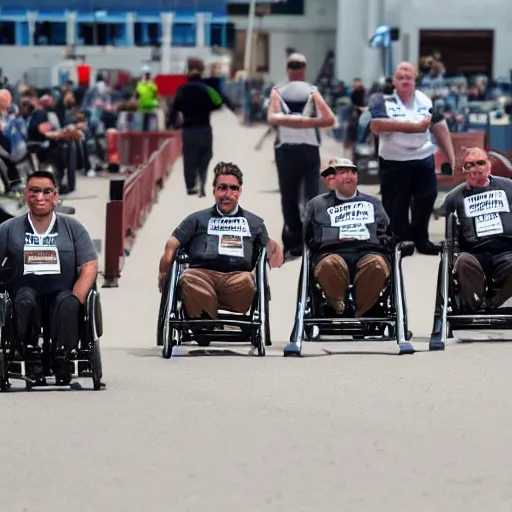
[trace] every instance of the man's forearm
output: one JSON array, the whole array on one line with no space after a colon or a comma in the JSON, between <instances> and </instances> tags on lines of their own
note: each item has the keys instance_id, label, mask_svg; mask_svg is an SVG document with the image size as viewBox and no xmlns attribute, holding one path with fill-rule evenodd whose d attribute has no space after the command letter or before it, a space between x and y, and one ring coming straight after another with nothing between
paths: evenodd
<instances>
[{"instance_id":1,"label":"man's forearm","mask_svg":"<svg viewBox=\"0 0 512 512\"><path fill-rule=\"evenodd\" d=\"M287 115L280 114L276 115L271 115L268 120L269 124L273 126L281 126L295 128L319 128L328 127L332 125L332 121L330 119L316 118L311 118L293 115Z\"/></svg>"},{"instance_id":2,"label":"man's forearm","mask_svg":"<svg viewBox=\"0 0 512 512\"><path fill-rule=\"evenodd\" d=\"M161 257L159 265L159 273L163 274L167 274L174 258L175 251L173 250L169 250Z\"/></svg>"},{"instance_id":3,"label":"man's forearm","mask_svg":"<svg viewBox=\"0 0 512 512\"><path fill-rule=\"evenodd\" d=\"M417 123L409 121L402 121L391 119L375 119L371 121L370 127L371 131L375 134L392 133L398 132L403 133L420 133L425 130Z\"/></svg>"},{"instance_id":4,"label":"man's forearm","mask_svg":"<svg viewBox=\"0 0 512 512\"><path fill-rule=\"evenodd\" d=\"M97 277L97 262L90 262L89 264L85 264L82 268L78 279L75 284L73 288L73 294L84 304L86 300L88 294L91 289L92 288Z\"/></svg>"},{"instance_id":5,"label":"man's forearm","mask_svg":"<svg viewBox=\"0 0 512 512\"><path fill-rule=\"evenodd\" d=\"M445 122L443 122L432 126L432 131L434 134L437 142L442 150L448 158L452 166L455 165L455 154L452 141L451 134Z\"/></svg>"}]
</instances>

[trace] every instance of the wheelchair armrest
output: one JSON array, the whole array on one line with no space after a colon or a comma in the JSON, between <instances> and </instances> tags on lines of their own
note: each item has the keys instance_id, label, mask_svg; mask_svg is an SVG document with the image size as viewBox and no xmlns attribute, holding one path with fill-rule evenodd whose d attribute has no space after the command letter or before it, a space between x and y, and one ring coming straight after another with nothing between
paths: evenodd
<instances>
[{"instance_id":1,"label":"wheelchair armrest","mask_svg":"<svg viewBox=\"0 0 512 512\"><path fill-rule=\"evenodd\" d=\"M408 257L413 255L415 247L414 242L410 241L405 241L399 243L396 248L398 250L402 257Z\"/></svg>"},{"instance_id":2,"label":"wheelchair armrest","mask_svg":"<svg viewBox=\"0 0 512 512\"><path fill-rule=\"evenodd\" d=\"M181 264L185 264L190 262L190 258L188 254L188 253L183 250L181 250L176 254L175 261L176 261Z\"/></svg>"}]
</instances>

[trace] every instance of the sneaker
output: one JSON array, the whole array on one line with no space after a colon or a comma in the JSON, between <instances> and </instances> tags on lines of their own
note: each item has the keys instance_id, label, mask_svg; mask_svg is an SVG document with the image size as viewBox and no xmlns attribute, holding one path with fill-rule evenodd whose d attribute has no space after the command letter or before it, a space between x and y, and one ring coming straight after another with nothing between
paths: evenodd
<instances>
[{"instance_id":1,"label":"sneaker","mask_svg":"<svg viewBox=\"0 0 512 512\"><path fill-rule=\"evenodd\" d=\"M95 177L97 174L95 170L93 169L89 169L86 174L87 177Z\"/></svg>"}]
</instances>

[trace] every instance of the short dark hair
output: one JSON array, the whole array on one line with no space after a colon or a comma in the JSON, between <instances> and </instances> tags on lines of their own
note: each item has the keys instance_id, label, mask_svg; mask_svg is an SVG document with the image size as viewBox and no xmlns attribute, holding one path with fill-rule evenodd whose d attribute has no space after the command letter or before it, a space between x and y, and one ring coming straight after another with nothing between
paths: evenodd
<instances>
[{"instance_id":1,"label":"short dark hair","mask_svg":"<svg viewBox=\"0 0 512 512\"><path fill-rule=\"evenodd\" d=\"M29 175L27 179L27 186L31 179L38 178L44 178L48 179L53 183L54 187L58 188L57 187L56 181L54 176L52 172L42 170L38 170Z\"/></svg>"},{"instance_id":2,"label":"short dark hair","mask_svg":"<svg viewBox=\"0 0 512 512\"><path fill-rule=\"evenodd\" d=\"M243 174L239 167L235 164L231 162L225 162L221 161L217 163L214 169L214 173L213 186L216 187L218 177L222 175L231 175L237 178L240 187L243 183Z\"/></svg>"}]
</instances>

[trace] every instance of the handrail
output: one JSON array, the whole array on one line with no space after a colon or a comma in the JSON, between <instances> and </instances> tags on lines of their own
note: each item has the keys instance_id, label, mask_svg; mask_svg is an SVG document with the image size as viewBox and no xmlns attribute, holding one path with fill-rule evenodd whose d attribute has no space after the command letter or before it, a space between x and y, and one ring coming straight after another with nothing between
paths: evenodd
<instances>
[{"instance_id":1,"label":"handrail","mask_svg":"<svg viewBox=\"0 0 512 512\"><path fill-rule=\"evenodd\" d=\"M129 254L138 230L142 227L177 159L181 156L182 144L180 132L175 131L169 132L131 132L119 134L121 143L128 141L128 154L138 158L145 157L144 161L137 170L130 175L110 179L110 198L106 210L106 222L104 280L103 287L118 287L125 256ZM131 149L136 144L136 149Z\"/></svg>"}]
</instances>

